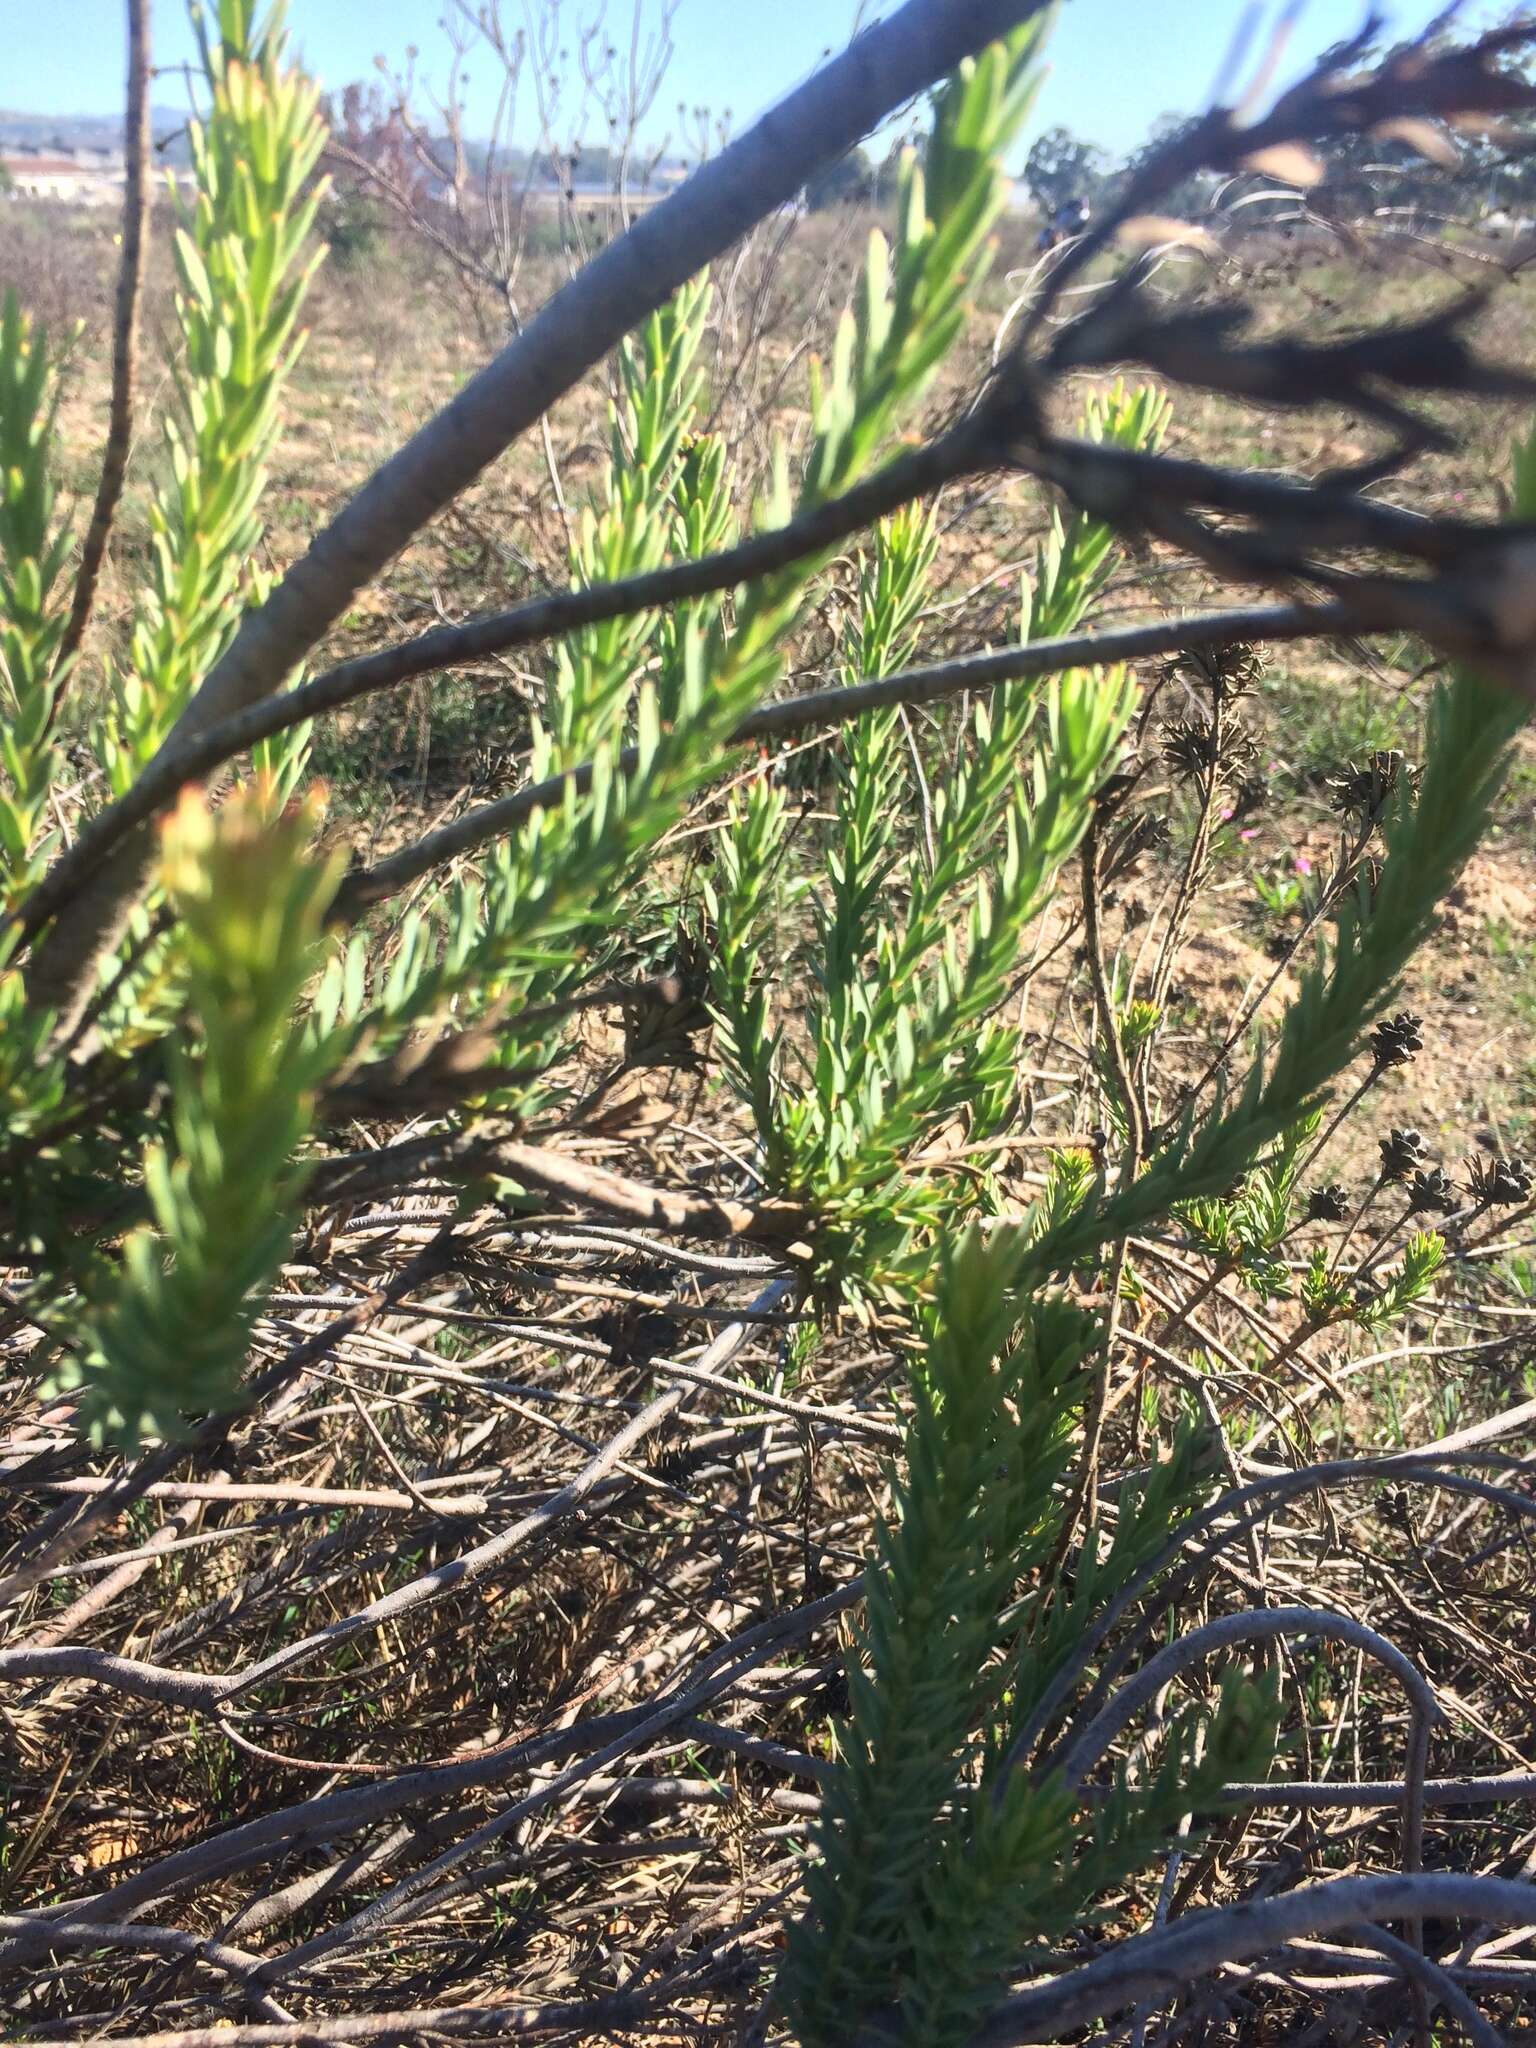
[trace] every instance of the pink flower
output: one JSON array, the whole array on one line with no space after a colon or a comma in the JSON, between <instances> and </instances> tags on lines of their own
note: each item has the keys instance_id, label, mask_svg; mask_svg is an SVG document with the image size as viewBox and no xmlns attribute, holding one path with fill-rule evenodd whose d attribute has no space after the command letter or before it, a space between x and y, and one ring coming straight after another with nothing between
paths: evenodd
<instances>
[{"instance_id":1,"label":"pink flower","mask_svg":"<svg viewBox=\"0 0 1536 2048\"><path fill-rule=\"evenodd\" d=\"M1296 855L1293 862L1294 871L1301 875L1310 875L1312 871L1312 864L1309 858L1303 855Z\"/></svg>"}]
</instances>

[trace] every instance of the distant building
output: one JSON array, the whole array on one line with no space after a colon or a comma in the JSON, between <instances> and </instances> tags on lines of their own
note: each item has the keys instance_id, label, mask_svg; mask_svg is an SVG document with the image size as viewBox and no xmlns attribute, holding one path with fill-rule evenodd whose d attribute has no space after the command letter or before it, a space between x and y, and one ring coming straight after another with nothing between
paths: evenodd
<instances>
[{"instance_id":1,"label":"distant building","mask_svg":"<svg viewBox=\"0 0 1536 2048\"><path fill-rule=\"evenodd\" d=\"M122 206L126 172L121 151L89 147L33 148L24 146L0 149L0 198L42 201L78 208ZM195 180L190 169L153 162L150 187L158 200L173 182L185 192Z\"/></svg>"},{"instance_id":2,"label":"distant building","mask_svg":"<svg viewBox=\"0 0 1536 2048\"><path fill-rule=\"evenodd\" d=\"M81 149L65 152L18 150L0 155L0 167L5 175L0 180L0 189L17 198L48 201L82 207L121 204L125 173L121 158L107 152Z\"/></svg>"}]
</instances>

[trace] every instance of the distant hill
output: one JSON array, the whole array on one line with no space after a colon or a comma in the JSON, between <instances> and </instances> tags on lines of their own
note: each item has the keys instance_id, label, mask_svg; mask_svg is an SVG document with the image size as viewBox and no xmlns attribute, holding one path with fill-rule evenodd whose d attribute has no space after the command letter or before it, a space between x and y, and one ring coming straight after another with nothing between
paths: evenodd
<instances>
[{"instance_id":1,"label":"distant hill","mask_svg":"<svg viewBox=\"0 0 1536 2048\"><path fill-rule=\"evenodd\" d=\"M123 136L122 115L82 115L28 112L0 109L0 152L18 148L71 150L75 149L120 150ZM151 109L151 129L156 143L167 142L161 160L171 164L185 164L189 159L184 136L186 114L164 107Z\"/></svg>"},{"instance_id":2,"label":"distant hill","mask_svg":"<svg viewBox=\"0 0 1536 2048\"><path fill-rule=\"evenodd\" d=\"M67 151L79 149L118 151L123 143L121 115L73 115L0 109L0 154L20 148ZM151 110L152 131L162 165L185 168L191 161L185 134L187 114L160 106ZM501 151L497 157L498 170L517 184L526 179L537 187L553 188L569 174L558 177L544 161L531 161L527 151ZM578 161L573 188L581 194L609 189L608 149L597 145ZM676 183L690 166L671 154L652 167L653 180L662 187ZM488 144L471 140L465 145L472 170L482 174L491 149ZM434 142L445 162L451 160L451 145L446 137ZM643 165L643 155L630 174L637 182Z\"/></svg>"}]
</instances>

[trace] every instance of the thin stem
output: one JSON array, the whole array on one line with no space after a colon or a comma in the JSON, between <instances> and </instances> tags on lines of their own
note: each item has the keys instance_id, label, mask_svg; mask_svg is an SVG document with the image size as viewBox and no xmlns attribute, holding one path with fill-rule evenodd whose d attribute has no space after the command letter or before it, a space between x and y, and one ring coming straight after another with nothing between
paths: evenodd
<instances>
[{"instance_id":1,"label":"thin stem","mask_svg":"<svg viewBox=\"0 0 1536 2048\"><path fill-rule=\"evenodd\" d=\"M1381 1069L1374 1065L1371 1070L1343 1102L1324 1127L1321 1133L1298 1167L1296 1177L1298 1181L1311 1169L1341 1125L1380 1076Z\"/></svg>"},{"instance_id":2,"label":"thin stem","mask_svg":"<svg viewBox=\"0 0 1536 2048\"><path fill-rule=\"evenodd\" d=\"M1121 1166L1122 1185L1134 1181L1145 1152L1145 1128L1136 1088L1124 1050L1119 1019L1104 969L1099 913L1098 828L1096 820L1088 826L1080 858L1086 950L1099 1024L1126 1116L1127 1140ZM1084 1422L1084 1437L1080 1460L1064 1507L1050 1570L1059 1570L1070 1546L1080 1515L1086 1513L1091 1522L1096 1511L1098 1463L1110 1404L1110 1388L1121 1314L1121 1293L1128 1256L1128 1238L1123 1235L1115 1242L1108 1281L1109 1298L1102 1343L1094 1368Z\"/></svg>"},{"instance_id":3,"label":"thin stem","mask_svg":"<svg viewBox=\"0 0 1536 2048\"><path fill-rule=\"evenodd\" d=\"M1321 891L1316 905L1290 941L1284 954L1256 992L1244 1002L1220 1047L1193 1087L1192 1099L1198 1098L1226 1064L1283 975L1356 873L1376 826L1368 821L1358 841L1346 850L1328 887ZM1321 1150L1321 1141L1308 1160ZM1330 1134L1339 1117L1329 1127Z\"/></svg>"},{"instance_id":4,"label":"thin stem","mask_svg":"<svg viewBox=\"0 0 1536 2048\"><path fill-rule=\"evenodd\" d=\"M55 692L49 722L55 717L92 612L105 553L121 497L132 438L134 385L145 254L151 218L148 172L150 142L151 0L127 0L129 59L125 137L126 165L121 257L116 288L109 426L91 520L83 543L70 612L55 664Z\"/></svg>"},{"instance_id":5,"label":"thin stem","mask_svg":"<svg viewBox=\"0 0 1536 2048\"><path fill-rule=\"evenodd\" d=\"M486 654L540 642L594 623L732 586L741 580L742 548L613 583L578 587L463 626L441 628L394 648L351 661L161 750L128 792L89 821L27 899L18 918L23 936L35 937L90 874L142 824L171 802L186 783L207 775L265 738L418 675L445 672ZM1064 671L1087 662L1110 664L1220 644L1234 637L1286 640L1330 636L1357 617L1344 606L1271 606L1190 616L1112 632L1069 635L896 673L759 707L734 730L732 744L844 723L891 704L920 705L961 693ZM455 853L488 842L571 788L584 789L591 772L589 763L467 814ZM743 544L743 549L782 543L793 561L819 545L800 523Z\"/></svg>"}]
</instances>

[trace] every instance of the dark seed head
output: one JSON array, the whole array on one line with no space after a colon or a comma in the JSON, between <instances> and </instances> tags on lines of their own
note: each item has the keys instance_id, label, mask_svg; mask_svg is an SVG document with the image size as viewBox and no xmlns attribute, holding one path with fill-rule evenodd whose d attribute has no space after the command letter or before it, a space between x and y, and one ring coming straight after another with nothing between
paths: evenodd
<instances>
[{"instance_id":1,"label":"dark seed head","mask_svg":"<svg viewBox=\"0 0 1536 2048\"><path fill-rule=\"evenodd\" d=\"M1257 750L1253 738L1239 726L1231 725L1219 737L1214 722L1201 718L1171 720L1163 727L1163 754L1172 772L1183 779L1206 774L1214 765L1224 779L1230 778L1254 758Z\"/></svg>"},{"instance_id":2,"label":"dark seed head","mask_svg":"<svg viewBox=\"0 0 1536 2048\"><path fill-rule=\"evenodd\" d=\"M1163 680L1183 679L1229 700L1251 694L1263 675L1265 662L1262 650L1248 642L1235 641L1223 646L1181 653L1164 665Z\"/></svg>"},{"instance_id":3,"label":"dark seed head","mask_svg":"<svg viewBox=\"0 0 1536 2048\"><path fill-rule=\"evenodd\" d=\"M1533 1176L1531 1168L1516 1155L1505 1158L1476 1158L1469 1168L1469 1190L1474 1199L1489 1206L1514 1206L1527 1200L1532 1192Z\"/></svg>"},{"instance_id":4,"label":"dark seed head","mask_svg":"<svg viewBox=\"0 0 1536 2048\"><path fill-rule=\"evenodd\" d=\"M1333 808L1342 814L1358 817L1362 822L1379 820L1405 777L1411 789L1417 787L1418 773L1399 750L1376 750L1364 764L1352 764L1331 781Z\"/></svg>"},{"instance_id":5,"label":"dark seed head","mask_svg":"<svg viewBox=\"0 0 1536 2048\"><path fill-rule=\"evenodd\" d=\"M1416 1129L1393 1127L1386 1138L1379 1140L1382 1178L1390 1182L1405 1181L1427 1161L1427 1149L1423 1137Z\"/></svg>"},{"instance_id":6,"label":"dark seed head","mask_svg":"<svg viewBox=\"0 0 1536 2048\"><path fill-rule=\"evenodd\" d=\"M1349 1197L1346 1189L1340 1183L1326 1183L1312 1190L1309 1195L1306 1215L1307 1221L1341 1222L1346 1219L1349 1209Z\"/></svg>"},{"instance_id":7,"label":"dark seed head","mask_svg":"<svg viewBox=\"0 0 1536 2048\"><path fill-rule=\"evenodd\" d=\"M1181 778L1191 778L1204 773L1214 764L1217 754L1217 737L1213 724L1203 719L1181 719L1169 720L1163 729L1163 755L1171 770Z\"/></svg>"},{"instance_id":8,"label":"dark seed head","mask_svg":"<svg viewBox=\"0 0 1536 2048\"><path fill-rule=\"evenodd\" d=\"M1456 1191L1454 1182L1444 1168L1437 1167L1414 1172L1409 1191L1409 1213L1414 1215L1429 1213L1446 1213L1456 1206Z\"/></svg>"},{"instance_id":9,"label":"dark seed head","mask_svg":"<svg viewBox=\"0 0 1536 2048\"><path fill-rule=\"evenodd\" d=\"M1422 1018L1406 1011L1378 1023L1371 1037L1371 1050L1377 1070L1382 1070L1408 1063L1423 1047Z\"/></svg>"}]
</instances>

